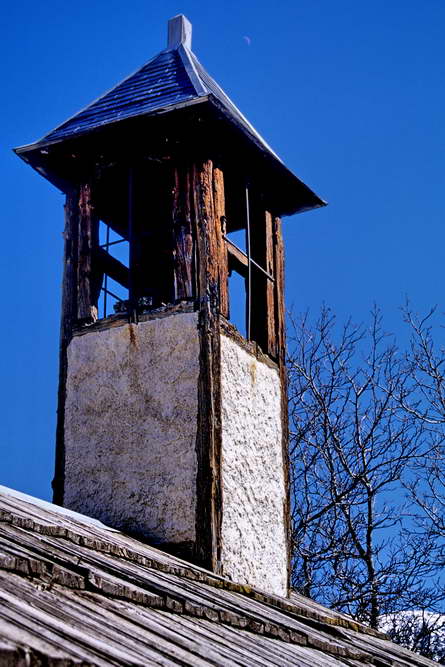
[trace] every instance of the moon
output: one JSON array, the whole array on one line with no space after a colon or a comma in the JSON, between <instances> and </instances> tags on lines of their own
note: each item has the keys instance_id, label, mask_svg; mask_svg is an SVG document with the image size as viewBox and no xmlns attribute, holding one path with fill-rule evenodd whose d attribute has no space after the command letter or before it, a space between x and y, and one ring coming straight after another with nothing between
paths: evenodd
<instances>
[{"instance_id":1,"label":"moon","mask_svg":"<svg viewBox=\"0 0 445 667\"><path fill-rule=\"evenodd\" d=\"M251 38L248 36L243 36L243 38L248 46L250 46L251 42Z\"/></svg>"}]
</instances>

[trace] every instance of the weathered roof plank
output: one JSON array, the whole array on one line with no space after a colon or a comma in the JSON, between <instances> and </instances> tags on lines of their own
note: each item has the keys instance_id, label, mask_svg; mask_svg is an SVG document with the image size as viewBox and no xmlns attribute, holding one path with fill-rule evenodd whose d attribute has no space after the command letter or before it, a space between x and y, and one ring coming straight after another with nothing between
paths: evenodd
<instances>
[{"instance_id":1,"label":"weathered roof plank","mask_svg":"<svg viewBox=\"0 0 445 667\"><path fill-rule=\"evenodd\" d=\"M66 665L85 663L96 665L148 664L169 665L268 665L314 667L356 666L372 663L379 667L426 666L434 663L391 643L378 633L300 596L294 595L289 599L277 598L235 583L180 560L88 519L26 497L16 497L0 490L0 659L15 665L28 654L28 661L45 659L49 665L63 659Z\"/></svg>"}]
</instances>

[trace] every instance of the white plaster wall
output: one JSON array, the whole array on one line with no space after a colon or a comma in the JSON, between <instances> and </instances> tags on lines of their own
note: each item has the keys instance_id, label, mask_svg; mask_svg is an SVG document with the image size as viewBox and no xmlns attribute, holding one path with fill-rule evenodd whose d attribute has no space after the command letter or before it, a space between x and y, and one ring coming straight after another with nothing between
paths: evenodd
<instances>
[{"instance_id":1,"label":"white plaster wall","mask_svg":"<svg viewBox=\"0 0 445 667\"><path fill-rule=\"evenodd\" d=\"M231 339L222 334L221 338L222 424L222 483L223 505L222 530L222 558L223 572L237 582L246 583L277 595L287 595L287 549L284 519L285 488L283 466L280 381L278 371L259 361Z\"/></svg>"},{"instance_id":2,"label":"white plaster wall","mask_svg":"<svg viewBox=\"0 0 445 667\"><path fill-rule=\"evenodd\" d=\"M195 447L198 409L197 394L199 367L199 345L196 313L186 313L73 337L68 349L68 371L65 421L66 473L65 506L98 519L116 528L139 532L162 541L173 542L194 541L195 535L196 476L197 464Z\"/></svg>"}]
</instances>

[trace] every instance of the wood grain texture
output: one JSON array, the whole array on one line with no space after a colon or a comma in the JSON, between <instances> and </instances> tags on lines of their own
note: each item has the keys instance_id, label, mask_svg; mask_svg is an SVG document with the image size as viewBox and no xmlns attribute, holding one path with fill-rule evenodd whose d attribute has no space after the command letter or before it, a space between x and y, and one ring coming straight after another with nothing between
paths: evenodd
<instances>
[{"instance_id":1,"label":"wood grain texture","mask_svg":"<svg viewBox=\"0 0 445 667\"><path fill-rule=\"evenodd\" d=\"M59 373L56 442L55 473L52 485L54 503L63 504L64 469L65 465L64 442L64 420L66 389L67 365L67 348L72 336L73 325L77 314L77 279L79 211L78 207L79 193L77 189L73 189L67 195L64 210L65 217L64 232L64 244L62 290L61 318L59 352Z\"/></svg>"},{"instance_id":2,"label":"wood grain texture","mask_svg":"<svg viewBox=\"0 0 445 667\"><path fill-rule=\"evenodd\" d=\"M278 355L281 363L285 361L285 315L284 292L285 287L284 280L284 247L282 233L282 226L280 218L274 216L273 223L273 239L274 253L275 275L275 312L277 343Z\"/></svg>"},{"instance_id":3,"label":"wood grain texture","mask_svg":"<svg viewBox=\"0 0 445 667\"><path fill-rule=\"evenodd\" d=\"M275 315L277 358L280 371L281 383L281 407L283 442L282 446L283 452L285 483L287 491L286 501L283 508L284 520L288 530L288 547L289 581L291 572L291 525L290 502L290 485L288 427L288 390L286 364L285 312L284 293L284 249L281 218L273 217L273 238L275 273Z\"/></svg>"},{"instance_id":4,"label":"wood grain texture","mask_svg":"<svg viewBox=\"0 0 445 667\"><path fill-rule=\"evenodd\" d=\"M233 268L244 277L247 275L248 260L247 256L234 245L228 241L226 246L228 255L233 264ZM229 315L225 315L226 318Z\"/></svg>"},{"instance_id":5,"label":"wood grain texture","mask_svg":"<svg viewBox=\"0 0 445 667\"><path fill-rule=\"evenodd\" d=\"M192 199L193 217L197 242L197 293L199 306L200 354L200 373L198 385L198 402L199 406L197 438L196 444L198 463L197 489L196 532L196 561L216 572L219 571L221 532L220 456L221 444L221 399L219 321L218 306L219 302L218 283L219 273L218 254L218 234L222 234L219 222L216 218L213 193L213 163L209 159L193 164L192 171Z\"/></svg>"},{"instance_id":6,"label":"wood grain texture","mask_svg":"<svg viewBox=\"0 0 445 667\"><path fill-rule=\"evenodd\" d=\"M90 184L82 184L79 193L79 214L78 221L79 225L78 242L77 287L78 291L77 300L77 316L79 320L88 322L97 319L97 289L94 278L93 253L98 244L98 221L95 215L92 199L92 188Z\"/></svg>"},{"instance_id":7,"label":"wood grain texture","mask_svg":"<svg viewBox=\"0 0 445 667\"><path fill-rule=\"evenodd\" d=\"M224 178L223 172L219 167L214 167L213 172L213 191L214 213L215 236L218 267L218 273L219 311L224 317L228 317L229 308L228 297L228 266L227 247L223 237L225 230L225 201Z\"/></svg>"},{"instance_id":8,"label":"wood grain texture","mask_svg":"<svg viewBox=\"0 0 445 667\"><path fill-rule=\"evenodd\" d=\"M29 498L25 500L0 493L0 663L10 665L124 665L133 664L176 665L303 665L307 667L332 667L365 665L427 667L436 664L391 643L381 634L297 595L289 599L273 597L223 578L171 556L99 524L93 524L79 515L64 515L62 510Z\"/></svg>"},{"instance_id":9,"label":"wood grain texture","mask_svg":"<svg viewBox=\"0 0 445 667\"><path fill-rule=\"evenodd\" d=\"M174 167L174 182L172 202L173 235L174 241L173 245L175 292L175 299L190 298L194 296L193 276L195 247L191 214L190 202L192 194L190 190L191 186L190 169L182 167Z\"/></svg>"},{"instance_id":10,"label":"wood grain texture","mask_svg":"<svg viewBox=\"0 0 445 667\"><path fill-rule=\"evenodd\" d=\"M267 345L266 350L269 355L274 358L277 356L277 343L275 313L275 288L274 283L270 280L266 278L265 290L266 314L266 335ZM265 245L264 267L271 276L275 277L274 239L273 233L272 216L269 211L264 211Z\"/></svg>"}]
</instances>

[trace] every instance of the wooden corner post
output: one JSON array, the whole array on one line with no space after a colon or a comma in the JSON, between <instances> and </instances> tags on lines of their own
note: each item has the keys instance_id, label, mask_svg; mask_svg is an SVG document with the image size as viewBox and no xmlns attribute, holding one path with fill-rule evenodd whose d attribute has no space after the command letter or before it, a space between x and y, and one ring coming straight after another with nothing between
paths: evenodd
<instances>
[{"instance_id":1,"label":"wooden corner post","mask_svg":"<svg viewBox=\"0 0 445 667\"><path fill-rule=\"evenodd\" d=\"M59 379L56 436L56 448L55 475L52 483L54 503L62 505L64 501L65 449L64 439L65 423L65 410L67 371L67 350L73 334L73 329L76 323L93 321L97 316L97 298L100 287L97 276L93 273L93 255L98 245L98 222L95 216L92 201L92 188L90 184L83 184L78 187L73 188L67 193L65 207L64 244L60 341L59 350Z\"/></svg>"},{"instance_id":2,"label":"wooden corner post","mask_svg":"<svg viewBox=\"0 0 445 667\"><path fill-rule=\"evenodd\" d=\"M63 506L65 456L64 435L64 425L67 370L67 349L72 336L73 325L77 315L78 245L79 219L79 191L76 187L66 195L65 212L63 270L60 339L59 350L59 373L56 442L55 475L52 483L53 489L53 502Z\"/></svg>"},{"instance_id":3,"label":"wooden corner post","mask_svg":"<svg viewBox=\"0 0 445 667\"><path fill-rule=\"evenodd\" d=\"M227 257L222 226L225 213L223 172L210 160L194 162L191 168L191 205L196 243L196 292L199 308L200 350L200 370L198 392L199 415L196 446L198 463L196 526L196 559L200 563L218 573L220 560L221 518L220 460L221 450L221 388L220 371L221 359L219 329L219 313L227 311Z\"/></svg>"},{"instance_id":4,"label":"wooden corner post","mask_svg":"<svg viewBox=\"0 0 445 667\"><path fill-rule=\"evenodd\" d=\"M275 318L277 354L281 384L281 401L282 439L282 452L283 456L286 496L283 511L284 524L287 532L288 570L288 583L290 587L291 563L291 527L290 504L290 481L289 458L288 427L288 389L286 363L285 311L284 294L284 248L281 218L273 217L273 238L275 273Z\"/></svg>"}]
</instances>

